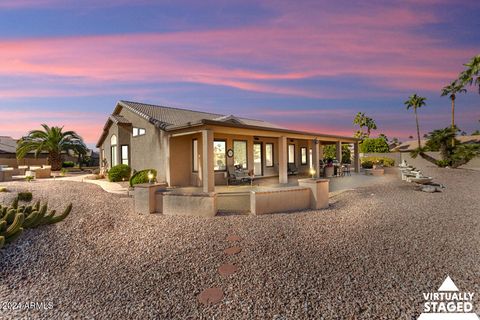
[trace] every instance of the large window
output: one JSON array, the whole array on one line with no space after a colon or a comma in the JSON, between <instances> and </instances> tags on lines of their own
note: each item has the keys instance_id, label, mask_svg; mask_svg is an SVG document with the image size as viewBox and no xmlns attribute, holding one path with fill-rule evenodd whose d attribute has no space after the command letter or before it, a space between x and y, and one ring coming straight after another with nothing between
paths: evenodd
<instances>
[{"instance_id":1,"label":"large window","mask_svg":"<svg viewBox=\"0 0 480 320\"><path fill-rule=\"evenodd\" d=\"M273 167L274 165L274 158L273 143L266 143L265 148L265 155L266 167Z\"/></svg>"},{"instance_id":2,"label":"large window","mask_svg":"<svg viewBox=\"0 0 480 320\"><path fill-rule=\"evenodd\" d=\"M289 144L288 147L288 163L295 163L295 145L291 144Z\"/></svg>"},{"instance_id":3,"label":"large window","mask_svg":"<svg viewBox=\"0 0 480 320\"><path fill-rule=\"evenodd\" d=\"M196 172L198 171L198 140L196 139L195 138L192 142L192 169L195 173Z\"/></svg>"},{"instance_id":4,"label":"large window","mask_svg":"<svg viewBox=\"0 0 480 320\"><path fill-rule=\"evenodd\" d=\"M121 163L127 165L129 165L129 146L127 145L122 145L121 148Z\"/></svg>"},{"instance_id":5,"label":"large window","mask_svg":"<svg viewBox=\"0 0 480 320\"><path fill-rule=\"evenodd\" d=\"M236 166L240 164L242 168L247 169L248 165L247 164L247 141L241 141L235 140L234 142L233 140L234 161L234 165Z\"/></svg>"},{"instance_id":6,"label":"large window","mask_svg":"<svg viewBox=\"0 0 480 320\"><path fill-rule=\"evenodd\" d=\"M301 147L301 163L302 165L306 165L307 163L307 148L303 147Z\"/></svg>"},{"instance_id":7,"label":"large window","mask_svg":"<svg viewBox=\"0 0 480 320\"><path fill-rule=\"evenodd\" d=\"M134 137L138 136L145 135L146 131L144 128L138 128L134 127L133 130L132 134Z\"/></svg>"},{"instance_id":8,"label":"large window","mask_svg":"<svg viewBox=\"0 0 480 320\"><path fill-rule=\"evenodd\" d=\"M110 161L111 167L115 166L118 164L117 149L117 139L116 135L112 135L110 143L111 149L111 157Z\"/></svg>"},{"instance_id":9,"label":"large window","mask_svg":"<svg viewBox=\"0 0 480 320\"><path fill-rule=\"evenodd\" d=\"M214 170L217 171L225 171L226 169L226 141L215 140L214 143Z\"/></svg>"}]
</instances>

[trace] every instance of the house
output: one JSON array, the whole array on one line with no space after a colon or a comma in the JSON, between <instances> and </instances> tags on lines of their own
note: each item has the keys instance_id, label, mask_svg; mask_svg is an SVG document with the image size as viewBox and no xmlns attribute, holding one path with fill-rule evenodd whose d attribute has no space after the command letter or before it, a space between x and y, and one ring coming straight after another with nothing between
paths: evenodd
<instances>
[{"instance_id":1,"label":"house","mask_svg":"<svg viewBox=\"0 0 480 320\"><path fill-rule=\"evenodd\" d=\"M128 164L133 170L156 169L158 173L157 180L177 187L202 186L204 192L214 192L214 185L226 185L228 176L228 169L236 165L241 167L259 177L278 177L279 183L288 183L288 167L294 165L302 173L308 174L312 167L318 176L319 171L319 161L322 157L323 146L327 144L337 144L337 150L341 150L342 143L354 144L354 169L359 171L358 150L358 138L300 131L287 129L265 121L244 118L231 115L225 115L125 101L119 101L114 110L107 120L97 144L103 169L107 169L118 164ZM341 161L341 152L337 152L337 159Z\"/></svg>"},{"instance_id":2,"label":"house","mask_svg":"<svg viewBox=\"0 0 480 320\"><path fill-rule=\"evenodd\" d=\"M2 165L15 168L19 166L26 165L31 166L46 165L48 161L48 154L42 153L36 158L34 152L31 152L26 155L24 159L17 160L16 154L17 140L9 136L0 136L0 165Z\"/></svg>"},{"instance_id":3,"label":"house","mask_svg":"<svg viewBox=\"0 0 480 320\"><path fill-rule=\"evenodd\" d=\"M391 152L409 152L413 151L418 148L418 140L412 140L401 143L401 144L390 149ZM480 135L469 135L465 136L458 136L455 138L461 142L459 143L466 144L472 144L470 143L480 144ZM428 140L424 139L421 139L420 142L422 146L425 146Z\"/></svg>"}]
</instances>

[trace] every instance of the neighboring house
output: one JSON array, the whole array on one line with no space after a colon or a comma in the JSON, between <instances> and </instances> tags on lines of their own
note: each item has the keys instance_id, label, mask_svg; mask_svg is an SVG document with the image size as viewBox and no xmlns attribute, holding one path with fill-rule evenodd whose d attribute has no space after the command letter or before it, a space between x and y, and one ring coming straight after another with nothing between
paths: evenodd
<instances>
[{"instance_id":1,"label":"neighboring house","mask_svg":"<svg viewBox=\"0 0 480 320\"><path fill-rule=\"evenodd\" d=\"M401 143L401 144L390 149L391 152L410 152L418 148L418 140L411 140ZM472 135L468 136L458 136L455 138L461 142L459 143L480 143L480 136L478 135ZM424 139L421 140L421 146L425 146L428 140Z\"/></svg>"},{"instance_id":2,"label":"neighboring house","mask_svg":"<svg viewBox=\"0 0 480 320\"><path fill-rule=\"evenodd\" d=\"M351 137L345 137L326 134L290 130L264 121L204 112L125 101L118 101L113 113L109 116L97 145L100 150L100 160L104 170L118 164L128 164L133 170L157 169L157 181L166 182L171 186L202 186L205 192L214 191L214 185L226 185L228 173L236 164L257 176L267 177L278 176L280 183L288 183L288 167L295 166L300 173L308 173L312 166L319 173L318 160L322 158L322 146L326 144L336 144L341 147L342 143L355 144L355 167L358 171L358 139ZM337 158L341 159L341 151Z\"/></svg>"},{"instance_id":3,"label":"neighboring house","mask_svg":"<svg viewBox=\"0 0 480 320\"><path fill-rule=\"evenodd\" d=\"M6 165L10 167L16 167L20 165L42 165L47 164L47 158L48 154L41 153L36 159L33 152L26 155L24 159L17 160L16 156L16 152L17 140L11 137L7 136L0 136L0 165Z\"/></svg>"}]
</instances>

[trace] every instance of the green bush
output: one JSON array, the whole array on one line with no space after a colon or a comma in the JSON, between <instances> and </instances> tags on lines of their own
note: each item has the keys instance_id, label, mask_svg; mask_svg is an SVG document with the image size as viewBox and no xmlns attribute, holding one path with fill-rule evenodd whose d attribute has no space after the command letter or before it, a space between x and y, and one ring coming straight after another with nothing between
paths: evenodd
<instances>
[{"instance_id":1,"label":"green bush","mask_svg":"<svg viewBox=\"0 0 480 320\"><path fill-rule=\"evenodd\" d=\"M8 189L5 187L0 187L0 192L8 192Z\"/></svg>"},{"instance_id":2,"label":"green bush","mask_svg":"<svg viewBox=\"0 0 480 320\"><path fill-rule=\"evenodd\" d=\"M131 169L128 165L122 164L112 167L108 172L108 178L110 182L114 182L125 181L129 179L131 174Z\"/></svg>"},{"instance_id":3,"label":"green bush","mask_svg":"<svg viewBox=\"0 0 480 320\"><path fill-rule=\"evenodd\" d=\"M68 168L73 167L75 166L74 162L70 161L66 161L62 163L62 167L64 168Z\"/></svg>"},{"instance_id":4,"label":"green bush","mask_svg":"<svg viewBox=\"0 0 480 320\"><path fill-rule=\"evenodd\" d=\"M323 155L325 160L331 160L336 159L336 145L326 145L325 147L324 145ZM351 153L348 145L344 144L342 146L342 163L351 163Z\"/></svg>"},{"instance_id":5,"label":"green bush","mask_svg":"<svg viewBox=\"0 0 480 320\"><path fill-rule=\"evenodd\" d=\"M135 185L149 182L148 176L148 172L152 172L154 177L154 181L156 180L157 172L155 169L146 169L144 170L139 171L135 173L134 173L130 179L130 186L132 187Z\"/></svg>"},{"instance_id":6,"label":"green bush","mask_svg":"<svg viewBox=\"0 0 480 320\"><path fill-rule=\"evenodd\" d=\"M17 198L18 196L18 200L22 201L29 202L31 201L33 197L31 192L19 192Z\"/></svg>"},{"instance_id":7,"label":"green bush","mask_svg":"<svg viewBox=\"0 0 480 320\"><path fill-rule=\"evenodd\" d=\"M361 163L362 167L366 169L370 169L373 168L373 165L380 165L384 167L393 167L395 164L395 160L391 158L385 157L365 157L361 159Z\"/></svg>"},{"instance_id":8,"label":"green bush","mask_svg":"<svg viewBox=\"0 0 480 320\"><path fill-rule=\"evenodd\" d=\"M389 151L389 147L387 142L384 137L381 137L377 138L368 138L364 139L362 143L360 145L360 152L365 153L388 153Z\"/></svg>"}]
</instances>

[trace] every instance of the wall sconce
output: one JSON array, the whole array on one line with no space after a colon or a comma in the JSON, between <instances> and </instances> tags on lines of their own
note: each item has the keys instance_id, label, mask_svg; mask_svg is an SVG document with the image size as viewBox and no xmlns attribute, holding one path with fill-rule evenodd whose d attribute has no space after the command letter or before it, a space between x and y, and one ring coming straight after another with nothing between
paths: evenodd
<instances>
[{"instance_id":1,"label":"wall sconce","mask_svg":"<svg viewBox=\"0 0 480 320\"><path fill-rule=\"evenodd\" d=\"M313 180L315 177L316 172L315 169L311 168L313 169L310 169L310 174L312 177Z\"/></svg>"},{"instance_id":2,"label":"wall sconce","mask_svg":"<svg viewBox=\"0 0 480 320\"><path fill-rule=\"evenodd\" d=\"M147 177L148 176L149 182L151 185L154 177L154 176L152 172L150 171L149 170Z\"/></svg>"}]
</instances>

